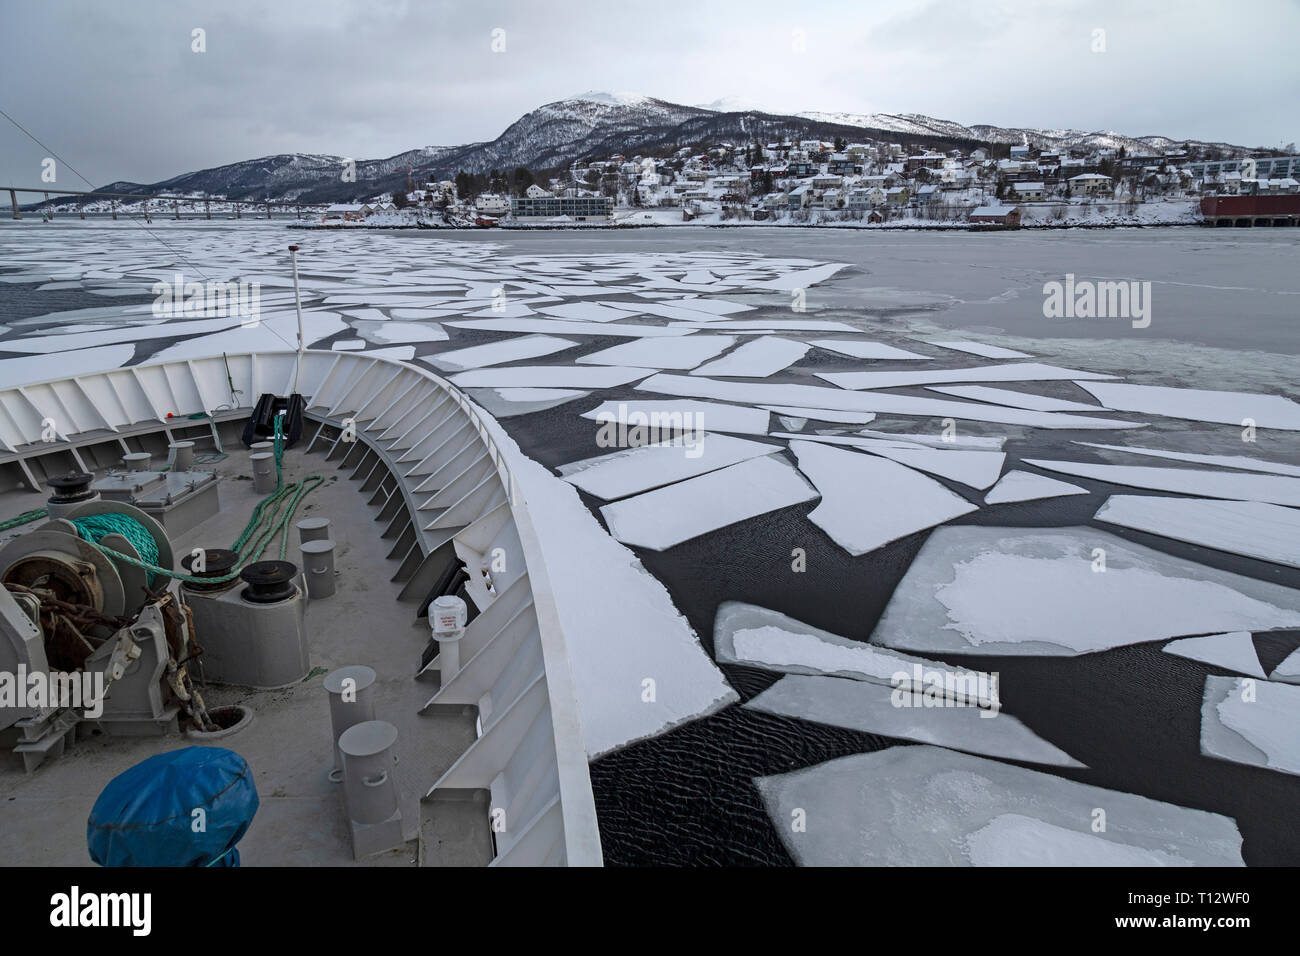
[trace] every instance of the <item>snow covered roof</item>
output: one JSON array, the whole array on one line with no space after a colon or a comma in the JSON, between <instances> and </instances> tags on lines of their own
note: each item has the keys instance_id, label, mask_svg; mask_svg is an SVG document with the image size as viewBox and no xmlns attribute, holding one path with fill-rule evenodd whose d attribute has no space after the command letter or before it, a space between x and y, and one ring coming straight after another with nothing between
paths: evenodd
<instances>
[{"instance_id":1,"label":"snow covered roof","mask_svg":"<svg viewBox=\"0 0 1300 956\"><path fill-rule=\"evenodd\" d=\"M1045 187L1043 182L1023 182L1012 184L1017 192L1035 191L1043 191Z\"/></svg>"},{"instance_id":2,"label":"snow covered roof","mask_svg":"<svg viewBox=\"0 0 1300 956\"><path fill-rule=\"evenodd\" d=\"M970 214L972 216L999 217L1015 210L1015 206L981 206L972 210Z\"/></svg>"},{"instance_id":3,"label":"snow covered roof","mask_svg":"<svg viewBox=\"0 0 1300 956\"><path fill-rule=\"evenodd\" d=\"M1110 181L1111 177L1099 174L1091 173L1076 175L1078 176L1070 177L1069 181L1074 182L1082 180L1087 181Z\"/></svg>"}]
</instances>

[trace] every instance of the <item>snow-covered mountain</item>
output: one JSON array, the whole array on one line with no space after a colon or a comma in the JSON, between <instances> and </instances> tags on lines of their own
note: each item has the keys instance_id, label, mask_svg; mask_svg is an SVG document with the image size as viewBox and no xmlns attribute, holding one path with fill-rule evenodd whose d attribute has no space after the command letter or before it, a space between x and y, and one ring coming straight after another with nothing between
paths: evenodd
<instances>
[{"instance_id":1,"label":"snow-covered mountain","mask_svg":"<svg viewBox=\"0 0 1300 956\"><path fill-rule=\"evenodd\" d=\"M728 97L703 106L684 106L641 94L592 91L543 105L519 118L494 140L451 147L421 147L383 159L355 160L355 182L342 177L348 160L341 156L297 153L263 157L180 175L154 184L115 183L105 191L214 195L244 199L289 199L309 203L369 199L405 187L408 166L418 182L430 176L449 178L459 171L482 173L495 169L509 171L520 165L535 171L565 168L577 160L620 154L664 154L678 147L721 142L742 143L788 139L887 139L915 148L969 148L988 143L1029 143L1044 147L1123 146L1131 153L1155 152L1182 146L1185 142L1160 136L1133 137L1110 132L1087 133L1073 130L1011 129L985 125L968 126L917 114L865 114L814 112L791 115L769 113ZM1238 151L1233 145L1191 143Z\"/></svg>"},{"instance_id":2,"label":"snow-covered mountain","mask_svg":"<svg viewBox=\"0 0 1300 956\"><path fill-rule=\"evenodd\" d=\"M867 130L882 131L917 136L947 137L985 141L991 143L1020 145L1025 144L1047 149L1124 148L1127 152L1137 154L1157 152L1189 145L1234 150L1242 149L1225 143L1208 143L1191 140L1177 140L1162 136L1132 136L1110 131L1087 132L1067 129L1008 128L982 124L971 126L918 114L806 112L799 116L824 122L857 127Z\"/></svg>"}]
</instances>

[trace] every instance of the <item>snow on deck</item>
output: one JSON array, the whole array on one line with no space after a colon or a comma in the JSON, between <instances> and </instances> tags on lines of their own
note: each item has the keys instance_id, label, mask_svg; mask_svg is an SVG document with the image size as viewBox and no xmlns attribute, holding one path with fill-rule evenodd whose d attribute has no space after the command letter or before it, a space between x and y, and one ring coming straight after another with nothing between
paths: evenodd
<instances>
[{"instance_id":1,"label":"snow on deck","mask_svg":"<svg viewBox=\"0 0 1300 956\"><path fill-rule=\"evenodd\" d=\"M608 535L583 504L574 488L525 456L500 425L486 417L488 427L522 493L548 569L555 606L564 632L588 753L593 758L717 710L738 699L661 583L647 573L635 555ZM644 681L654 680L654 697L647 702Z\"/></svg>"}]
</instances>

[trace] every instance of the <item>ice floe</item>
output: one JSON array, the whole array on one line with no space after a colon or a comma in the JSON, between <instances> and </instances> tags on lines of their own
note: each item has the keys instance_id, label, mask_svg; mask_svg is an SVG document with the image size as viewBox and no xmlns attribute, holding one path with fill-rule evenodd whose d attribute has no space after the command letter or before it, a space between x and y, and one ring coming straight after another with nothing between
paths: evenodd
<instances>
[{"instance_id":1,"label":"ice floe","mask_svg":"<svg viewBox=\"0 0 1300 956\"><path fill-rule=\"evenodd\" d=\"M1246 630L1228 633L1180 639L1171 642L1163 647L1164 652L1178 656L1207 663L1220 668L1263 679L1266 675L1258 658L1251 633Z\"/></svg>"},{"instance_id":2,"label":"ice floe","mask_svg":"<svg viewBox=\"0 0 1300 956\"><path fill-rule=\"evenodd\" d=\"M780 451L781 446L722 435L706 436L702 434L686 435L681 441L636 447L562 466L559 471L564 480L603 500L613 500L710 472L745 460Z\"/></svg>"},{"instance_id":3,"label":"ice floe","mask_svg":"<svg viewBox=\"0 0 1300 956\"><path fill-rule=\"evenodd\" d=\"M423 357L423 361L443 371L454 372L480 368L548 355L573 347L578 344L572 340L547 335L527 335L480 345L457 349Z\"/></svg>"},{"instance_id":4,"label":"ice floe","mask_svg":"<svg viewBox=\"0 0 1300 956\"><path fill-rule=\"evenodd\" d=\"M1300 684L1300 647L1276 666L1269 676L1271 680L1296 684Z\"/></svg>"},{"instance_id":5,"label":"ice floe","mask_svg":"<svg viewBox=\"0 0 1300 956\"><path fill-rule=\"evenodd\" d=\"M876 360L925 360L930 357L885 344L857 339L811 339L811 345L847 356L863 359Z\"/></svg>"},{"instance_id":6,"label":"ice floe","mask_svg":"<svg viewBox=\"0 0 1300 956\"><path fill-rule=\"evenodd\" d=\"M938 369L910 371L816 372L817 377L843 388L855 390L884 388L952 382L1025 381L1050 381L1113 378L1113 375L1087 372L1037 363L1016 363L960 369Z\"/></svg>"},{"instance_id":7,"label":"ice floe","mask_svg":"<svg viewBox=\"0 0 1300 956\"><path fill-rule=\"evenodd\" d=\"M488 387L497 388L520 387L566 388L606 388L621 385L645 377L647 373L646 369L611 366L586 367L582 366L517 366L506 368L485 368L462 372L452 376L451 381L460 387Z\"/></svg>"},{"instance_id":8,"label":"ice floe","mask_svg":"<svg viewBox=\"0 0 1300 956\"><path fill-rule=\"evenodd\" d=\"M1176 418L1241 426L1249 420L1259 427L1300 430L1300 404L1281 396L1239 392L1116 383L1078 382L1080 386L1086 389L1105 407L1118 410L1140 412Z\"/></svg>"},{"instance_id":9,"label":"ice floe","mask_svg":"<svg viewBox=\"0 0 1300 956\"><path fill-rule=\"evenodd\" d=\"M822 500L808 518L851 555L861 555L900 538L978 509L936 481L893 461L829 447L821 442L795 440L790 443L791 450L797 457L800 469L820 492Z\"/></svg>"},{"instance_id":10,"label":"ice floe","mask_svg":"<svg viewBox=\"0 0 1300 956\"><path fill-rule=\"evenodd\" d=\"M1300 507L1300 478L1203 469L1100 464L1058 460L1024 459L1026 463L1047 470L1134 487L1214 498L1261 501Z\"/></svg>"},{"instance_id":11,"label":"ice floe","mask_svg":"<svg viewBox=\"0 0 1300 956\"><path fill-rule=\"evenodd\" d=\"M601 512L613 536L620 541L654 550L663 550L698 536L758 515L813 499L818 495L791 465L776 457L762 456L602 507Z\"/></svg>"},{"instance_id":12,"label":"ice floe","mask_svg":"<svg viewBox=\"0 0 1300 956\"><path fill-rule=\"evenodd\" d=\"M1092 528L1017 529L974 526L943 527L931 535L895 590L871 638L874 644L921 653L1070 656L1141 642L1216 631L1257 631L1300 626L1300 592L1173 557Z\"/></svg>"},{"instance_id":13,"label":"ice floe","mask_svg":"<svg viewBox=\"0 0 1300 956\"><path fill-rule=\"evenodd\" d=\"M1080 441L1075 443L1084 446L1150 457L1212 465L1222 467L1300 477L1300 466L1242 456L1200 454L1130 446L1112 445Z\"/></svg>"},{"instance_id":14,"label":"ice floe","mask_svg":"<svg viewBox=\"0 0 1300 956\"><path fill-rule=\"evenodd\" d=\"M1300 776L1300 687L1282 683L1222 676L1206 675L1202 706L1201 751L1205 755L1233 762L1262 767Z\"/></svg>"},{"instance_id":15,"label":"ice floe","mask_svg":"<svg viewBox=\"0 0 1300 956\"><path fill-rule=\"evenodd\" d=\"M922 445L928 447L951 449L965 449L995 451L1001 450L1006 440L1003 436L983 436L931 434L886 432L869 429L862 429L856 433L864 437Z\"/></svg>"},{"instance_id":16,"label":"ice floe","mask_svg":"<svg viewBox=\"0 0 1300 956\"><path fill-rule=\"evenodd\" d=\"M986 386L928 386L929 390L955 396L961 398L1038 411L1085 411L1096 412L1105 410L1096 405L1059 399L1008 389L1003 389Z\"/></svg>"},{"instance_id":17,"label":"ice floe","mask_svg":"<svg viewBox=\"0 0 1300 956\"><path fill-rule=\"evenodd\" d=\"M1004 453L982 450L922 448L906 442L853 436L807 435L776 432L773 437L799 439L858 448L932 474L939 475L980 490L990 487L998 480L1005 458Z\"/></svg>"},{"instance_id":18,"label":"ice floe","mask_svg":"<svg viewBox=\"0 0 1300 956\"><path fill-rule=\"evenodd\" d=\"M1300 510L1256 501L1246 501L1148 496L1115 495L1110 497L1095 514L1097 520L1227 552L1300 568Z\"/></svg>"},{"instance_id":19,"label":"ice floe","mask_svg":"<svg viewBox=\"0 0 1300 956\"><path fill-rule=\"evenodd\" d=\"M826 280L842 269L850 267L847 263L830 263L788 273L770 280L749 283L752 288L773 289L784 291L803 289Z\"/></svg>"},{"instance_id":20,"label":"ice floe","mask_svg":"<svg viewBox=\"0 0 1300 956\"><path fill-rule=\"evenodd\" d=\"M750 709L883 736L911 740L999 758L1059 766L1080 767L1084 765L1040 737L1014 717L999 711L935 700L926 705L904 685L898 688L828 676L788 675L744 705Z\"/></svg>"},{"instance_id":21,"label":"ice floe","mask_svg":"<svg viewBox=\"0 0 1300 956\"><path fill-rule=\"evenodd\" d=\"M728 404L669 399L662 400L607 401L593 409L583 413L581 417L602 422L606 421L625 422L630 429L639 426L664 432L703 430L709 432L728 432L742 434L767 435L771 415L766 410Z\"/></svg>"},{"instance_id":22,"label":"ice floe","mask_svg":"<svg viewBox=\"0 0 1300 956\"><path fill-rule=\"evenodd\" d=\"M656 369L690 370L734 345L736 340L734 336L698 334L685 337L640 338L579 357L576 361L581 364L619 365Z\"/></svg>"},{"instance_id":23,"label":"ice floe","mask_svg":"<svg viewBox=\"0 0 1300 956\"><path fill-rule=\"evenodd\" d=\"M664 394L745 403L764 406L776 405L790 407L971 420L1049 428L1092 429L1122 429L1142 427L1142 423L1086 417L1060 413L1040 412L978 404L873 392L857 392L811 385L749 382L731 382L693 376L659 373L636 385L638 390Z\"/></svg>"},{"instance_id":24,"label":"ice floe","mask_svg":"<svg viewBox=\"0 0 1300 956\"><path fill-rule=\"evenodd\" d=\"M1066 482L1020 470L1013 470L1006 473L985 496L985 504L990 505L1035 500L1070 495L1087 494L1089 490Z\"/></svg>"},{"instance_id":25,"label":"ice floe","mask_svg":"<svg viewBox=\"0 0 1300 956\"><path fill-rule=\"evenodd\" d=\"M604 323L629 318L632 313L622 309L610 308L605 305L589 302L581 302L561 305L539 307L536 311L543 314L569 320Z\"/></svg>"},{"instance_id":26,"label":"ice floe","mask_svg":"<svg viewBox=\"0 0 1300 956\"><path fill-rule=\"evenodd\" d=\"M447 341L448 335L437 323L408 322L391 320L384 322L354 322L355 331L368 341L379 344L397 344Z\"/></svg>"},{"instance_id":27,"label":"ice floe","mask_svg":"<svg viewBox=\"0 0 1300 956\"><path fill-rule=\"evenodd\" d=\"M784 369L802 358L810 348L809 344L773 336L751 340L727 355L692 371L692 375L711 375L723 377L766 377Z\"/></svg>"},{"instance_id":28,"label":"ice floe","mask_svg":"<svg viewBox=\"0 0 1300 956\"><path fill-rule=\"evenodd\" d=\"M1196 865L1189 859L1157 849L1148 849L1115 842L1089 832L1053 825L1031 816L1009 813L994 817L988 824L967 836L964 847L973 865L979 867L1038 867L1042 866L1099 867L1190 867Z\"/></svg>"},{"instance_id":29,"label":"ice floe","mask_svg":"<svg viewBox=\"0 0 1300 956\"><path fill-rule=\"evenodd\" d=\"M696 327L719 330L758 331L817 331L840 332L858 332L855 328L845 323L827 320L810 320L770 318L759 320L722 320L710 322ZM692 323L682 323L689 327Z\"/></svg>"},{"instance_id":30,"label":"ice floe","mask_svg":"<svg viewBox=\"0 0 1300 956\"><path fill-rule=\"evenodd\" d=\"M684 298L674 300L675 305L691 310L704 312L716 315L727 315L745 311L752 311L755 307L750 305L722 300L688 296Z\"/></svg>"},{"instance_id":31,"label":"ice floe","mask_svg":"<svg viewBox=\"0 0 1300 956\"><path fill-rule=\"evenodd\" d=\"M260 322L247 326L236 326L224 331L184 339L158 352L150 359L157 362L206 357L222 353L297 351L298 322L293 311L261 316ZM305 345L310 349L314 343L350 329L344 319L336 313L305 309L302 316Z\"/></svg>"},{"instance_id":32,"label":"ice floe","mask_svg":"<svg viewBox=\"0 0 1300 956\"><path fill-rule=\"evenodd\" d=\"M948 349L976 355L981 357L999 359L1031 358L1028 354L1008 348L986 344L968 340L958 340L954 341L928 341L927 344Z\"/></svg>"},{"instance_id":33,"label":"ice floe","mask_svg":"<svg viewBox=\"0 0 1300 956\"><path fill-rule=\"evenodd\" d=\"M784 415L804 417L821 422L825 422L845 424L866 424L872 422L876 417L873 413L823 409L817 408L802 408L790 406L759 406L773 412Z\"/></svg>"},{"instance_id":34,"label":"ice floe","mask_svg":"<svg viewBox=\"0 0 1300 956\"><path fill-rule=\"evenodd\" d=\"M670 337L694 334L697 330L693 328L669 326L637 325L611 322L606 324L555 319L504 318L497 319L486 318L449 321L446 325L473 330L564 335L585 335L639 337Z\"/></svg>"},{"instance_id":35,"label":"ice floe","mask_svg":"<svg viewBox=\"0 0 1300 956\"><path fill-rule=\"evenodd\" d=\"M720 605L715 616L713 636L715 660L725 663L743 664L786 673L840 677L894 686L894 678L901 673L911 676L918 665L925 671L939 671L956 675L959 669L940 661L901 653L845 638L770 609L740 602L726 601ZM962 671L970 680L937 683L934 688L944 698L976 706L990 707L995 701L996 679L983 671Z\"/></svg>"},{"instance_id":36,"label":"ice floe","mask_svg":"<svg viewBox=\"0 0 1300 956\"><path fill-rule=\"evenodd\" d=\"M1049 774L928 745L915 745L844 757L805 769L755 780L771 820L793 859L805 866L926 866L1026 864L1059 866L1128 865L1242 866L1241 836L1232 818L1077 782ZM1105 807L1107 828L1094 834L1095 809ZM790 826L800 810L807 827ZM1059 831L1087 838L1066 840Z\"/></svg>"},{"instance_id":37,"label":"ice floe","mask_svg":"<svg viewBox=\"0 0 1300 956\"><path fill-rule=\"evenodd\" d=\"M468 390L472 398L497 418L509 417L543 411L591 394L583 390L544 388L483 388Z\"/></svg>"}]
</instances>

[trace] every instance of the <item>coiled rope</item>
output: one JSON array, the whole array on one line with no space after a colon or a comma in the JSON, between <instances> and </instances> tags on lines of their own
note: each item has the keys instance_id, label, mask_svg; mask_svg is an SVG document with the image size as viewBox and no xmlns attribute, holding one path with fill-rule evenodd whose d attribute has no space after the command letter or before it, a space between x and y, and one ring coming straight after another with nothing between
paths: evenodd
<instances>
[{"instance_id":1,"label":"coiled rope","mask_svg":"<svg viewBox=\"0 0 1300 956\"><path fill-rule=\"evenodd\" d=\"M151 589L159 573L167 573L158 566L159 554L158 545L150 531L134 517L119 513L105 513L69 518L81 538L97 546L104 537L110 534L118 534L128 540L149 572L147 582Z\"/></svg>"}]
</instances>

